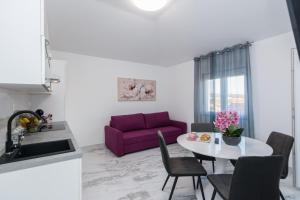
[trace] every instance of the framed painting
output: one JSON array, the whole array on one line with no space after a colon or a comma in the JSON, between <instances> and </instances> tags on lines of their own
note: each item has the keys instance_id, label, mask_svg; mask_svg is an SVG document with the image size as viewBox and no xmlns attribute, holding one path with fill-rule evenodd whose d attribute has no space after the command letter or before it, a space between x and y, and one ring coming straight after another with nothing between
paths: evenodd
<instances>
[{"instance_id":1,"label":"framed painting","mask_svg":"<svg viewBox=\"0 0 300 200\"><path fill-rule=\"evenodd\" d=\"M134 78L118 78L118 101L155 101L156 99L156 81L154 80L132 79Z\"/></svg>"}]
</instances>

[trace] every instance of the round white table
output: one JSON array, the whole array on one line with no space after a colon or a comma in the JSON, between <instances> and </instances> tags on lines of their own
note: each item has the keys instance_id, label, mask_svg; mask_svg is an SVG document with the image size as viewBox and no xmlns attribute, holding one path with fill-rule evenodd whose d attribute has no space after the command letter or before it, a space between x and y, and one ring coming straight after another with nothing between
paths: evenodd
<instances>
[{"instance_id":1,"label":"round white table","mask_svg":"<svg viewBox=\"0 0 300 200\"><path fill-rule=\"evenodd\" d=\"M224 173L227 162L231 159L236 160L242 156L269 156L273 154L273 150L270 146L263 142L258 140L242 136L240 144L237 146L232 146L225 144L222 138L222 133L210 133L204 132L210 134L211 138L210 142L204 142L200 141L199 136L196 141L191 141L187 139L187 134L183 134L177 138L177 142L184 148L196 153L209 156L216 158L216 168L215 173L217 174ZM219 139L219 143L217 145L215 142L216 137ZM196 133L198 136L204 133Z\"/></svg>"}]
</instances>

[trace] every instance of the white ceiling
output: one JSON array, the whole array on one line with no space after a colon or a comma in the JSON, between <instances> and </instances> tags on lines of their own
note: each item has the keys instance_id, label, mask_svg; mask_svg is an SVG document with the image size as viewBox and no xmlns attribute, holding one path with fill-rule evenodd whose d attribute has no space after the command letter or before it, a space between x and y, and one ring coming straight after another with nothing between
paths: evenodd
<instances>
[{"instance_id":1,"label":"white ceiling","mask_svg":"<svg viewBox=\"0 0 300 200\"><path fill-rule=\"evenodd\" d=\"M163 10L155 13L149 13L139 10L132 5L129 0L47 0L46 3L51 44L52 49L94 56L165 66L171 66L191 59L207 52L247 41L255 41L290 31L291 27L285 0L175 0Z\"/></svg>"}]
</instances>

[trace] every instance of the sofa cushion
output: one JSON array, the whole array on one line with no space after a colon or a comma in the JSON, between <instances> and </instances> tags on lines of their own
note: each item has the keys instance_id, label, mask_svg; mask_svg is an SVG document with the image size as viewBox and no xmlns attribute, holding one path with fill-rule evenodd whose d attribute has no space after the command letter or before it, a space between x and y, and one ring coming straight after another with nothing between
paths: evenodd
<instances>
[{"instance_id":1,"label":"sofa cushion","mask_svg":"<svg viewBox=\"0 0 300 200\"><path fill-rule=\"evenodd\" d=\"M167 126L165 127L161 127L153 129L150 130L155 130L156 133L160 130L165 137L169 136L173 134L182 133L182 130L180 128L171 126Z\"/></svg>"},{"instance_id":2,"label":"sofa cushion","mask_svg":"<svg viewBox=\"0 0 300 200\"><path fill-rule=\"evenodd\" d=\"M157 136L156 135L154 130L148 129L144 129L142 130L138 130L134 131L124 132L123 135L124 144L142 143L143 141L154 140L155 140Z\"/></svg>"},{"instance_id":3,"label":"sofa cushion","mask_svg":"<svg viewBox=\"0 0 300 200\"><path fill-rule=\"evenodd\" d=\"M156 128L154 129L156 133L157 133L159 129L162 133L168 145L170 140L171 138L173 139L174 137L176 142L177 137L182 134L183 134L182 130L180 128L171 126L166 126L168 127L164 127Z\"/></svg>"},{"instance_id":4,"label":"sofa cushion","mask_svg":"<svg viewBox=\"0 0 300 200\"><path fill-rule=\"evenodd\" d=\"M142 113L138 113L136 114L128 115L112 116L111 119L111 127L112 127L124 132L129 131L143 129L145 129L145 123L144 116Z\"/></svg>"},{"instance_id":5,"label":"sofa cushion","mask_svg":"<svg viewBox=\"0 0 300 200\"><path fill-rule=\"evenodd\" d=\"M169 126L171 122L170 123L169 113L167 112L158 112L160 113L156 113L144 114L146 126L146 128L153 128Z\"/></svg>"},{"instance_id":6,"label":"sofa cushion","mask_svg":"<svg viewBox=\"0 0 300 200\"><path fill-rule=\"evenodd\" d=\"M159 129L167 140L168 137L171 137L176 136L182 133L182 131L180 128L169 126L165 127L163 127L151 129L138 130L134 131L124 132L123 134L124 144L128 144L141 143L146 142L144 141L154 140L158 142L158 139L157 134Z\"/></svg>"}]
</instances>

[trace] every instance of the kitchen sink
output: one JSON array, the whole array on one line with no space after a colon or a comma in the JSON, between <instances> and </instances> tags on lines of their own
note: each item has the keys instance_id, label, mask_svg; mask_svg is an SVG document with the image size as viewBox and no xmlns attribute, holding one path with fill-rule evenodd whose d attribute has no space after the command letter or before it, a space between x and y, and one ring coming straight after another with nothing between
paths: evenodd
<instances>
[{"instance_id":1,"label":"kitchen sink","mask_svg":"<svg viewBox=\"0 0 300 200\"><path fill-rule=\"evenodd\" d=\"M26 145L22 145L20 149L16 150L12 155L8 156L5 155L5 154L0 157L0 164L3 164L11 162L16 162L18 161L32 159L42 157L66 153L75 151L75 149L71 140L72 139L67 139L65 140L53 141L49 142L30 144Z\"/></svg>"}]
</instances>

